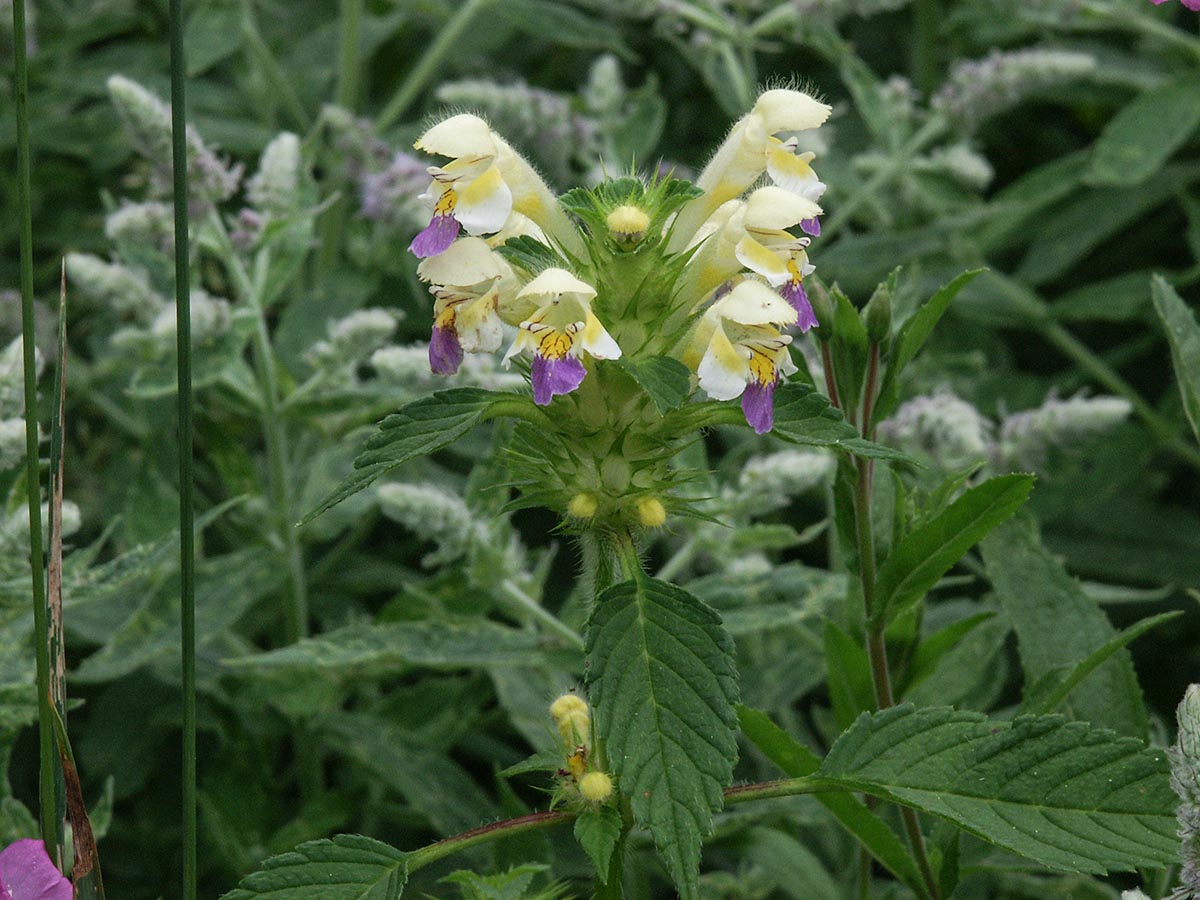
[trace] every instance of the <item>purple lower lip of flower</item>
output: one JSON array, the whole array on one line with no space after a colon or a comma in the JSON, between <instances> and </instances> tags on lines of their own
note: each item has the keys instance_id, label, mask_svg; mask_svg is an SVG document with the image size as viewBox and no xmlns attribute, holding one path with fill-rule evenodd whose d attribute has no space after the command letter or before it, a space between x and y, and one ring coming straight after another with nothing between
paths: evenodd
<instances>
[{"instance_id":1,"label":"purple lower lip of flower","mask_svg":"<svg viewBox=\"0 0 1200 900\"><path fill-rule=\"evenodd\" d=\"M409 249L417 258L426 258L439 255L443 252L452 244L459 234L461 227L460 223L451 216L441 215L434 215L428 226L418 233L411 243Z\"/></svg>"},{"instance_id":2,"label":"purple lower lip of flower","mask_svg":"<svg viewBox=\"0 0 1200 900\"><path fill-rule=\"evenodd\" d=\"M24 839L15 842L0 852L0 900L73 900L73 889L71 884L48 857L42 840Z\"/></svg>"},{"instance_id":3,"label":"purple lower lip of flower","mask_svg":"<svg viewBox=\"0 0 1200 900\"><path fill-rule=\"evenodd\" d=\"M815 237L820 236L821 232L821 226L818 218L814 217L807 219L801 220L800 227L805 233Z\"/></svg>"},{"instance_id":4,"label":"purple lower lip of flower","mask_svg":"<svg viewBox=\"0 0 1200 900\"><path fill-rule=\"evenodd\" d=\"M429 358L431 369L434 373L442 375L453 375L457 372L463 360L463 350L456 333L452 330L435 326L431 336L429 348Z\"/></svg>"},{"instance_id":5,"label":"purple lower lip of flower","mask_svg":"<svg viewBox=\"0 0 1200 900\"><path fill-rule=\"evenodd\" d=\"M586 369L579 359L570 356L559 359L548 359L535 354L531 369L531 378L535 403L544 406L549 404L554 396L570 393L579 387L586 375Z\"/></svg>"},{"instance_id":6,"label":"purple lower lip of flower","mask_svg":"<svg viewBox=\"0 0 1200 900\"><path fill-rule=\"evenodd\" d=\"M802 283L798 281L789 281L780 290L780 295L797 311L798 317L796 325L802 333L820 325Z\"/></svg>"},{"instance_id":7,"label":"purple lower lip of flower","mask_svg":"<svg viewBox=\"0 0 1200 900\"><path fill-rule=\"evenodd\" d=\"M1182 4L1191 11L1196 12L1200 12L1200 0L1181 0Z\"/></svg>"},{"instance_id":8,"label":"purple lower lip of flower","mask_svg":"<svg viewBox=\"0 0 1200 900\"><path fill-rule=\"evenodd\" d=\"M742 396L742 408L747 421L757 434L764 434L772 430L773 424L773 395L778 384L778 379L767 384L763 384L753 379L747 386Z\"/></svg>"}]
</instances>

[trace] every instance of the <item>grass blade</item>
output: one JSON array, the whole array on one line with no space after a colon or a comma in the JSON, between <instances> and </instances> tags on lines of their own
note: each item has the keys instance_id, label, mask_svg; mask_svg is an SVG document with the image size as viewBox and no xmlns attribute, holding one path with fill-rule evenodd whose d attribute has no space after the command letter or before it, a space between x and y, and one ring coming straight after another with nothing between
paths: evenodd
<instances>
[{"instance_id":1,"label":"grass blade","mask_svg":"<svg viewBox=\"0 0 1200 900\"><path fill-rule=\"evenodd\" d=\"M195 605L192 445L192 383L187 160L182 0L170 0L170 44L175 271L178 390L178 433L180 496L181 649L183 708L182 768L183 892L184 900L195 900L197 873Z\"/></svg>"},{"instance_id":2,"label":"grass blade","mask_svg":"<svg viewBox=\"0 0 1200 900\"><path fill-rule=\"evenodd\" d=\"M39 720L39 820L41 836L49 855L61 868L63 860L54 800L57 763L54 744L53 717L50 690L50 656L47 635L47 613L41 521L34 327L29 118L26 15L25 0L12 0L17 132L18 190L24 390L26 431L26 475L30 529L30 543Z\"/></svg>"}]
</instances>

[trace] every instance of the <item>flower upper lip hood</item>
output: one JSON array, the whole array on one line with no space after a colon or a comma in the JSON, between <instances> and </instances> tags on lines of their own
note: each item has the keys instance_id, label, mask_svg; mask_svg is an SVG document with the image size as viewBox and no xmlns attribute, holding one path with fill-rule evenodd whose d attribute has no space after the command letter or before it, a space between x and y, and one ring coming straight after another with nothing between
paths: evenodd
<instances>
[{"instance_id":1,"label":"flower upper lip hood","mask_svg":"<svg viewBox=\"0 0 1200 900\"><path fill-rule=\"evenodd\" d=\"M794 237L785 230L821 214L822 210L816 203L780 187L768 186L757 190L745 201L728 201L717 209L696 235L706 241L694 258L685 277L687 288L695 293L698 301L741 270L743 266L764 277L776 288L791 278L788 267L792 251L807 247L807 240Z\"/></svg>"},{"instance_id":2,"label":"flower upper lip hood","mask_svg":"<svg viewBox=\"0 0 1200 900\"><path fill-rule=\"evenodd\" d=\"M535 402L540 405L548 405L554 396L573 392L583 381L587 372L580 358L585 350L596 359L618 359L622 354L620 348L591 310L591 301L597 293L594 288L565 269L553 267L544 270L517 293L517 298L544 298L545 302L520 325L517 337L504 357L506 365L517 353L528 350L533 356L531 376Z\"/></svg>"},{"instance_id":3,"label":"flower upper lip hood","mask_svg":"<svg viewBox=\"0 0 1200 900\"><path fill-rule=\"evenodd\" d=\"M584 251L577 231L548 187L526 161L480 117L464 112L431 126L414 144L415 148L452 159L443 166L431 166L428 171L433 178L425 198L433 203L433 216L429 225L415 238L409 248L421 258L436 256L445 251L458 235L460 226L473 235L494 234L504 229L514 211L526 216L569 251L578 254Z\"/></svg>"},{"instance_id":4,"label":"flower upper lip hood","mask_svg":"<svg viewBox=\"0 0 1200 900\"><path fill-rule=\"evenodd\" d=\"M729 400L741 396L743 410L750 425L760 434L769 431L773 424L773 393L782 376L797 371L787 351L792 338L779 332L779 327L797 323L797 311L777 293L761 282L749 280L740 283L707 310L694 335L693 354L703 354L696 368L700 387L715 400Z\"/></svg>"},{"instance_id":5,"label":"flower upper lip hood","mask_svg":"<svg viewBox=\"0 0 1200 900\"><path fill-rule=\"evenodd\" d=\"M792 146L774 137L777 133L803 131L819 127L831 114L831 107L800 91L774 88L761 94L752 110L736 122L720 148L695 182L706 193L684 207L676 221L672 247L678 249L686 245L698 228L717 207L745 191L767 170L769 165L792 176L794 168L779 158L771 158L781 151L791 154Z\"/></svg>"}]
</instances>

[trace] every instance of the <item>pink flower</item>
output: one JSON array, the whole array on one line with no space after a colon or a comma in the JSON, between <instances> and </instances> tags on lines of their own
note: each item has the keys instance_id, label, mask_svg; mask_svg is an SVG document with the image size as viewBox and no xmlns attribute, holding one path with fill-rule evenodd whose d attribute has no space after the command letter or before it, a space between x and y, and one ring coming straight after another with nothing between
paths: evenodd
<instances>
[{"instance_id":1,"label":"pink flower","mask_svg":"<svg viewBox=\"0 0 1200 900\"><path fill-rule=\"evenodd\" d=\"M0 852L0 900L73 900L73 890L71 882L62 875L48 856L42 840L24 839L15 842Z\"/></svg>"},{"instance_id":2,"label":"pink flower","mask_svg":"<svg viewBox=\"0 0 1200 900\"><path fill-rule=\"evenodd\" d=\"M1188 9L1195 12L1200 12L1200 0L1180 0L1181 3ZM1167 0L1152 0L1150 1L1156 5L1160 5Z\"/></svg>"}]
</instances>

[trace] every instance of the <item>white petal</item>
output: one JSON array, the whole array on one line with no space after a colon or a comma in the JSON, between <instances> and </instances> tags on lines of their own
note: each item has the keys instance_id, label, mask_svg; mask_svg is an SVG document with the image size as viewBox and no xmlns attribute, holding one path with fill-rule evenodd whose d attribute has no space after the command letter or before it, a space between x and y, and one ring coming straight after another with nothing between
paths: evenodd
<instances>
[{"instance_id":1,"label":"white petal","mask_svg":"<svg viewBox=\"0 0 1200 900\"><path fill-rule=\"evenodd\" d=\"M520 328L515 339L503 358L502 363L507 369L512 358L527 349L532 350L536 348L536 340L526 329Z\"/></svg>"},{"instance_id":2,"label":"white petal","mask_svg":"<svg viewBox=\"0 0 1200 900\"><path fill-rule=\"evenodd\" d=\"M589 299L596 296L596 290L565 269L559 268L549 268L544 270L518 292L518 297L572 293L581 294Z\"/></svg>"},{"instance_id":3,"label":"white petal","mask_svg":"<svg viewBox=\"0 0 1200 900\"><path fill-rule=\"evenodd\" d=\"M776 89L766 91L760 95L753 108L753 112L761 116L768 132L772 134L787 131L799 131L818 127L827 119L831 111L831 107L816 100L803 92L785 89Z\"/></svg>"},{"instance_id":4,"label":"white petal","mask_svg":"<svg viewBox=\"0 0 1200 900\"><path fill-rule=\"evenodd\" d=\"M774 287L780 286L791 277L787 265L787 259L773 252L750 235L746 235L737 245L736 256L739 262L751 271L764 277Z\"/></svg>"},{"instance_id":5,"label":"white petal","mask_svg":"<svg viewBox=\"0 0 1200 900\"><path fill-rule=\"evenodd\" d=\"M699 385L714 400L729 400L741 395L750 377L749 361L750 349L733 345L719 327L714 332L704 356L697 369Z\"/></svg>"},{"instance_id":6,"label":"white petal","mask_svg":"<svg viewBox=\"0 0 1200 900\"><path fill-rule=\"evenodd\" d=\"M439 285L471 286L493 278L501 277L504 273L501 260L481 238L467 237L456 241L441 254L422 260L417 269L418 276L424 281Z\"/></svg>"},{"instance_id":7,"label":"white petal","mask_svg":"<svg viewBox=\"0 0 1200 900\"><path fill-rule=\"evenodd\" d=\"M798 317L797 311L775 291L761 282L749 280L739 284L727 295L714 305L714 313L730 321L745 325L765 325L770 324L783 325L794 324Z\"/></svg>"},{"instance_id":8,"label":"white petal","mask_svg":"<svg viewBox=\"0 0 1200 900\"><path fill-rule=\"evenodd\" d=\"M769 230L782 230L795 226L803 220L818 217L822 212L821 208L813 201L782 187L768 186L754 191L746 201L745 222L747 228Z\"/></svg>"},{"instance_id":9,"label":"white petal","mask_svg":"<svg viewBox=\"0 0 1200 900\"><path fill-rule=\"evenodd\" d=\"M457 191L457 203L453 215L471 235L477 235L495 233L503 228L513 208L513 195L496 166L491 166L477 178Z\"/></svg>"},{"instance_id":10,"label":"white petal","mask_svg":"<svg viewBox=\"0 0 1200 900\"><path fill-rule=\"evenodd\" d=\"M414 144L415 148L431 153L454 158L480 156L495 156L496 146L491 131L486 122L477 116L469 114L460 114L438 123L424 133Z\"/></svg>"},{"instance_id":11,"label":"white petal","mask_svg":"<svg viewBox=\"0 0 1200 900\"><path fill-rule=\"evenodd\" d=\"M598 359L617 359L621 357L622 351L616 342L596 317L589 311L585 326L580 336L578 346Z\"/></svg>"}]
</instances>

